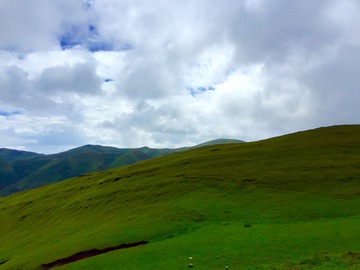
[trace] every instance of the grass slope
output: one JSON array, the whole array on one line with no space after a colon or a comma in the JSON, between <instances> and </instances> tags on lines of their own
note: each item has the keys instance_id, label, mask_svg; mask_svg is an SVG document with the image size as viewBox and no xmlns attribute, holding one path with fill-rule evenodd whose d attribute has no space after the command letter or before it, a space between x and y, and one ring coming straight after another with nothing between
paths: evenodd
<instances>
[{"instance_id":1,"label":"grass slope","mask_svg":"<svg viewBox=\"0 0 360 270\"><path fill-rule=\"evenodd\" d=\"M229 144L209 146L181 152L102 172L86 175L26 192L22 192L0 199L0 269L35 269L41 265L87 250L100 249L133 242L148 241L146 245L111 252L65 265L57 269L186 269L191 255L196 269L224 269L227 263L231 269L351 269L360 269L360 215L360 125L323 128L246 144Z\"/></svg>"},{"instance_id":2,"label":"grass slope","mask_svg":"<svg viewBox=\"0 0 360 270\"><path fill-rule=\"evenodd\" d=\"M134 149L121 156L110 164L109 168L113 168L121 166L127 165L152 158L153 156L146 154L141 151L137 149Z\"/></svg>"},{"instance_id":3,"label":"grass slope","mask_svg":"<svg viewBox=\"0 0 360 270\"><path fill-rule=\"evenodd\" d=\"M172 153L186 150L191 148L163 149L153 149L146 147L136 149L108 147L99 145L86 145L63 152L50 155L42 155L30 152L20 151L8 149L0 149L0 196L4 196L21 191L31 189L48 184L54 183L72 177L78 176L82 174L101 171L107 169L130 164L155 157L163 156ZM225 143L233 140L222 139L206 143L211 144Z\"/></svg>"}]
</instances>

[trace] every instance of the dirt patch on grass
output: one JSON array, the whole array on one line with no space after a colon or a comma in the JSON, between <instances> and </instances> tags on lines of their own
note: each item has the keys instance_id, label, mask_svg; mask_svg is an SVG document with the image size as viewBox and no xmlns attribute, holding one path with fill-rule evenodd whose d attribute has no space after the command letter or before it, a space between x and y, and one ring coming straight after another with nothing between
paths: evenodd
<instances>
[{"instance_id":1,"label":"dirt patch on grass","mask_svg":"<svg viewBox=\"0 0 360 270\"><path fill-rule=\"evenodd\" d=\"M7 260L0 261L0 265L2 265L6 263L6 262L10 260L11 259L5 259Z\"/></svg>"},{"instance_id":2,"label":"dirt patch on grass","mask_svg":"<svg viewBox=\"0 0 360 270\"><path fill-rule=\"evenodd\" d=\"M60 266L74 262L85 259L91 257L92 257L109 252L122 249L130 248L139 246L144 245L148 243L148 241L137 241L139 242L121 244L119 245L106 248L102 249L93 249L79 252L72 255L68 257L64 258L45 264L41 264L41 269L50 269L54 267Z\"/></svg>"}]
</instances>

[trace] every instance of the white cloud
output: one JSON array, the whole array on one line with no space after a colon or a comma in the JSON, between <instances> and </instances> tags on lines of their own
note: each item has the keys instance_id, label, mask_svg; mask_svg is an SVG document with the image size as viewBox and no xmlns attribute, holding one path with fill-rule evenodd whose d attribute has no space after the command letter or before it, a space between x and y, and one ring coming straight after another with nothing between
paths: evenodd
<instances>
[{"instance_id":1,"label":"white cloud","mask_svg":"<svg viewBox=\"0 0 360 270\"><path fill-rule=\"evenodd\" d=\"M81 144L94 143L124 147L136 147L146 145L156 147L171 147L194 144L219 137L231 137L246 140L255 140L303 129L326 125L358 122L360 115L358 86L360 69L359 45L360 3L354 0L287 1L283 0L272 2L259 0L225 1L206 0L196 1L131 1L99 0L89 1L77 0L55 1L37 0L29 2L0 0L0 111L7 112L20 111L20 115L1 116L0 145L50 152Z\"/></svg>"},{"instance_id":2,"label":"white cloud","mask_svg":"<svg viewBox=\"0 0 360 270\"><path fill-rule=\"evenodd\" d=\"M82 0L49 1L43 0L26 1L16 0L10 1L0 0L0 47L8 49L25 51L54 49L59 48L59 44L58 37L62 35L67 29L65 28L73 25L82 25L88 20L84 10L84 4Z\"/></svg>"},{"instance_id":3,"label":"white cloud","mask_svg":"<svg viewBox=\"0 0 360 270\"><path fill-rule=\"evenodd\" d=\"M339 33L339 37L338 42L347 44L355 46L360 46L360 7L359 3L354 1L348 0L338 1L340 0L333 0L327 8L325 12L332 25Z\"/></svg>"},{"instance_id":4,"label":"white cloud","mask_svg":"<svg viewBox=\"0 0 360 270\"><path fill-rule=\"evenodd\" d=\"M60 66L52 67L44 69L39 79L36 83L36 87L45 94L54 93L54 92L58 94L63 95L69 92L81 94L99 94L101 91L101 85L103 80L96 74L95 67L92 63L86 63L84 64L77 64L73 66Z\"/></svg>"}]
</instances>

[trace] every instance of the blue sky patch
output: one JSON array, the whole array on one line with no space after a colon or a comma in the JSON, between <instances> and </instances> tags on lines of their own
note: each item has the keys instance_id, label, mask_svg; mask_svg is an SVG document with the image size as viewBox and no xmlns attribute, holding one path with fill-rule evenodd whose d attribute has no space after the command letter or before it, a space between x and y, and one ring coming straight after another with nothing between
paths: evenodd
<instances>
[{"instance_id":1,"label":"blue sky patch","mask_svg":"<svg viewBox=\"0 0 360 270\"><path fill-rule=\"evenodd\" d=\"M67 30L63 35L59 37L59 42L63 50L65 50L73 47L78 45L82 45L83 41L86 40L86 33L83 33L81 28L79 27L73 26L69 26Z\"/></svg>"},{"instance_id":2,"label":"blue sky patch","mask_svg":"<svg viewBox=\"0 0 360 270\"><path fill-rule=\"evenodd\" d=\"M59 42L62 49L65 50L70 49L76 46L81 46L87 48L90 52L107 51L126 51L134 49L133 44L125 42L120 45L115 47L111 40L106 40L102 39L95 25L89 24L90 25L80 27L74 25L68 26L66 31L59 37Z\"/></svg>"},{"instance_id":3,"label":"blue sky patch","mask_svg":"<svg viewBox=\"0 0 360 270\"><path fill-rule=\"evenodd\" d=\"M111 51L115 49L112 43L108 41L102 40L99 34L95 25L90 24L90 25L79 27L81 26L70 25L65 33L59 37L59 41L60 45L63 50L70 49L76 46L82 46L86 48L91 52L104 51ZM126 44L123 50L128 50L132 48L131 46Z\"/></svg>"},{"instance_id":4,"label":"blue sky patch","mask_svg":"<svg viewBox=\"0 0 360 270\"><path fill-rule=\"evenodd\" d=\"M114 49L112 44L110 43L105 42L101 41L92 41L88 43L86 47L87 47L89 51L93 52L102 51L112 51Z\"/></svg>"},{"instance_id":5,"label":"blue sky patch","mask_svg":"<svg viewBox=\"0 0 360 270\"><path fill-rule=\"evenodd\" d=\"M81 43L71 38L73 37L66 35L61 37L60 37L59 41L62 49L64 50L67 49L71 48L77 45L80 45Z\"/></svg>"},{"instance_id":6,"label":"blue sky patch","mask_svg":"<svg viewBox=\"0 0 360 270\"><path fill-rule=\"evenodd\" d=\"M214 91L215 89L215 88L211 86L208 86L206 87L190 88L188 89L191 95L195 97L196 95L209 91Z\"/></svg>"},{"instance_id":7,"label":"blue sky patch","mask_svg":"<svg viewBox=\"0 0 360 270\"><path fill-rule=\"evenodd\" d=\"M3 116L8 117L14 115L18 115L22 113L18 111L9 112L5 111L1 111L0 109L0 116Z\"/></svg>"},{"instance_id":8,"label":"blue sky patch","mask_svg":"<svg viewBox=\"0 0 360 270\"><path fill-rule=\"evenodd\" d=\"M89 25L88 30L89 28L89 32L95 32L96 31L96 27L93 25Z\"/></svg>"}]
</instances>

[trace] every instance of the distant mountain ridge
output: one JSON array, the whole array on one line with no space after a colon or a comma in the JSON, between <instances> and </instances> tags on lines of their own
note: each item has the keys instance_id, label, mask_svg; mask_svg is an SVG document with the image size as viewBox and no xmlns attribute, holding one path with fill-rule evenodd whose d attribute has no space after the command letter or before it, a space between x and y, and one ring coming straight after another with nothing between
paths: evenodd
<instances>
[{"instance_id":1,"label":"distant mountain ridge","mask_svg":"<svg viewBox=\"0 0 360 270\"><path fill-rule=\"evenodd\" d=\"M243 141L238 140L218 139L191 147L187 147L171 149L167 148L157 149L147 147L135 148L120 148L97 145L86 145L55 154L45 155L32 152L0 148L0 196L4 196L21 191L31 189L48 184L54 183L62 180L87 173L100 171L111 168L127 165L141 161L177 152L208 145L228 143L238 143Z\"/></svg>"},{"instance_id":2,"label":"distant mountain ridge","mask_svg":"<svg viewBox=\"0 0 360 270\"><path fill-rule=\"evenodd\" d=\"M26 158L29 158L37 156L41 156L42 154L26 151L16 150L4 148L0 148L0 160L4 159L7 160L14 160Z\"/></svg>"}]
</instances>

